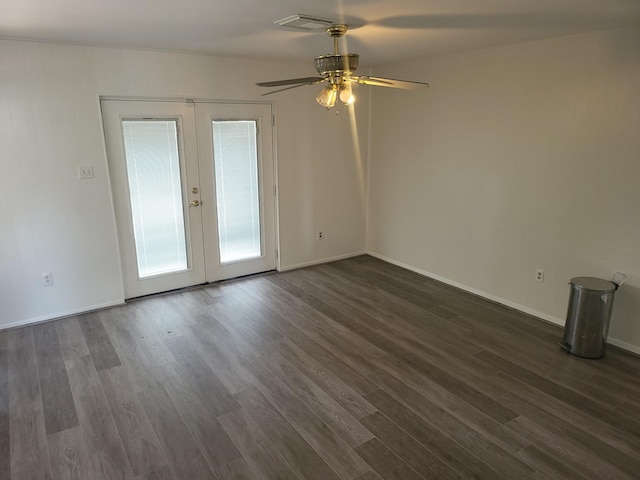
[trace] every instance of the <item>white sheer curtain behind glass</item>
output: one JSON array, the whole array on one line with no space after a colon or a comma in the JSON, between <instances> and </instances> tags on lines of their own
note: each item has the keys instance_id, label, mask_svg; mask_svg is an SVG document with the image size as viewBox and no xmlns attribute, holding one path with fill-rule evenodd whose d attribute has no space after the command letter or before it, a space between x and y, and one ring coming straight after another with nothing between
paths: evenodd
<instances>
[{"instance_id":1,"label":"white sheer curtain behind glass","mask_svg":"<svg viewBox=\"0 0 640 480\"><path fill-rule=\"evenodd\" d=\"M213 120L212 125L217 208L220 257L221 264L260 257L262 253L258 161L256 141L256 121L234 120Z\"/></svg>"},{"instance_id":2,"label":"white sheer curtain behind glass","mask_svg":"<svg viewBox=\"0 0 640 480\"><path fill-rule=\"evenodd\" d=\"M178 150L177 121L173 120L123 120L122 123L134 235L139 278L186 270L188 266L179 155Z\"/></svg>"}]
</instances>

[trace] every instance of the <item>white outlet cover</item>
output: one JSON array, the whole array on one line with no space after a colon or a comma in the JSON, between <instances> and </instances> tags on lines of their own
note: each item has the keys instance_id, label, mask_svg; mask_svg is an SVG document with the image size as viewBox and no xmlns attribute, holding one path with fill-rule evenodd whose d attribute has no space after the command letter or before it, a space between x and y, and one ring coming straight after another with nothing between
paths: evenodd
<instances>
[{"instance_id":1,"label":"white outlet cover","mask_svg":"<svg viewBox=\"0 0 640 480\"><path fill-rule=\"evenodd\" d=\"M93 166L91 165L79 165L78 168L78 174L80 179L90 179L94 178L94 173Z\"/></svg>"}]
</instances>

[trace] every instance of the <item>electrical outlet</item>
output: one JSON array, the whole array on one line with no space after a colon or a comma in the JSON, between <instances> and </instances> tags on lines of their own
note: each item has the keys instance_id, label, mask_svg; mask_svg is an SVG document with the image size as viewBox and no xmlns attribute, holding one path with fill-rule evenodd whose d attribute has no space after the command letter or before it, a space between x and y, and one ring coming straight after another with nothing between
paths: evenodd
<instances>
[{"instance_id":1,"label":"electrical outlet","mask_svg":"<svg viewBox=\"0 0 640 480\"><path fill-rule=\"evenodd\" d=\"M51 272L41 273L42 281L43 285L45 286L49 286L53 285L53 279L52 274Z\"/></svg>"},{"instance_id":2,"label":"electrical outlet","mask_svg":"<svg viewBox=\"0 0 640 480\"><path fill-rule=\"evenodd\" d=\"M320 240L321 240L325 237L324 236L322 231L318 231L317 235L317 239Z\"/></svg>"},{"instance_id":3,"label":"electrical outlet","mask_svg":"<svg viewBox=\"0 0 640 480\"><path fill-rule=\"evenodd\" d=\"M544 280L544 270L540 269L537 269L536 272L535 280L538 282L542 283Z\"/></svg>"},{"instance_id":4,"label":"electrical outlet","mask_svg":"<svg viewBox=\"0 0 640 480\"><path fill-rule=\"evenodd\" d=\"M91 165L79 165L78 168L78 174L80 179L90 179L94 178L94 173L93 166Z\"/></svg>"}]
</instances>

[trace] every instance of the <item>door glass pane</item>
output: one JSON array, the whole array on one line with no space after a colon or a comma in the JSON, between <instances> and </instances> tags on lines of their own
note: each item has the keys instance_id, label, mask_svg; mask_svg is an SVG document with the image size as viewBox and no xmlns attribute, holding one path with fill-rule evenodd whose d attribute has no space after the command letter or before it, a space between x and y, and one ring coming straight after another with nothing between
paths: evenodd
<instances>
[{"instance_id":1,"label":"door glass pane","mask_svg":"<svg viewBox=\"0 0 640 480\"><path fill-rule=\"evenodd\" d=\"M212 122L219 239L220 261L226 263L260 257L262 253L261 243L258 165L256 141L256 121L216 121Z\"/></svg>"},{"instance_id":2,"label":"door glass pane","mask_svg":"<svg viewBox=\"0 0 640 480\"><path fill-rule=\"evenodd\" d=\"M139 276L140 278L186 270L188 266L187 261L186 240L176 120L122 120L125 150L125 154Z\"/></svg>"}]
</instances>

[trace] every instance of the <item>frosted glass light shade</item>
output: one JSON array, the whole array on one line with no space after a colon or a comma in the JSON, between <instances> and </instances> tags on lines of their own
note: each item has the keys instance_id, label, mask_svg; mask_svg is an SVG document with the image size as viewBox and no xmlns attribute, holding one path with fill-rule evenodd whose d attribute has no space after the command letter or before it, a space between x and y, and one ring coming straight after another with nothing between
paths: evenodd
<instances>
[{"instance_id":1,"label":"frosted glass light shade","mask_svg":"<svg viewBox=\"0 0 640 480\"><path fill-rule=\"evenodd\" d=\"M355 101L355 97L353 94L352 88L350 83L346 82L340 92L339 97L342 102L348 105L352 105Z\"/></svg>"},{"instance_id":2,"label":"frosted glass light shade","mask_svg":"<svg viewBox=\"0 0 640 480\"><path fill-rule=\"evenodd\" d=\"M330 108L334 106L337 99L338 93L336 88L332 85L325 87L316 98L317 103L327 108Z\"/></svg>"}]
</instances>

